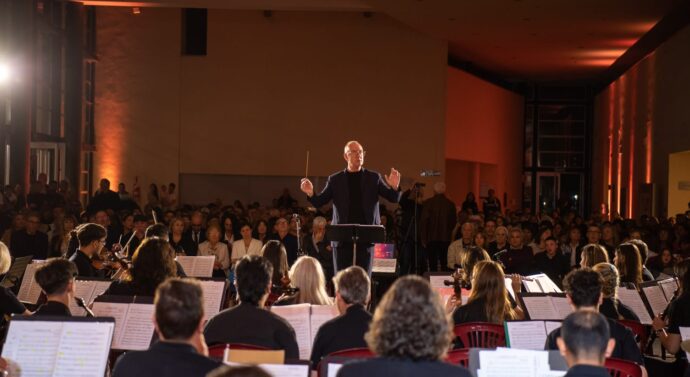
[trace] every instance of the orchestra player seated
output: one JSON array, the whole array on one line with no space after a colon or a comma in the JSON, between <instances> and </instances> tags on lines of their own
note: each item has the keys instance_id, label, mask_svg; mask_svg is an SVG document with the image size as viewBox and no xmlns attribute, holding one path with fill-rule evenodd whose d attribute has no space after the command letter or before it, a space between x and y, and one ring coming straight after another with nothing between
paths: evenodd
<instances>
[{"instance_id":1,"label":"orchestra player seated","mask_svg":"<svg viewBox=\"0 0 690 377\"><path fill-rule=\"evenodd\" d=\"M130 351L119 358L114 367L112 377L162 377L177 376L202 377L222 364L208 358L208 352L202 331L204 320L204 311L203 290L199 283L190 279L171 278L160 285L156 291L154 300L155 310L154 320L156 332L160 340L145 351Z\"/></svg>"},{"instance_id":2,"label":"orchestra player seated","mask_svg":"<svg viewBox=\"0 0 690 377\"><path fill-rule=\"evenodd\" d=\"M324 273L318 260L312 257L306 256L302 256L293 264L289 271L290 285L298 289L295 294L281 297L274 305L280 306L306 303L314 305L332 305L333 303L326 291L326 286Z\"/></svg>"},{"instance_id":3,"label":"orchestra player seated","mask_svg":"<svg viewBox=\"0 0 690 377\"><path fill-rule=\"evenodd\" d=\"M100 277L98 271L93 267L92 262L93 257L103 248L106 241L106 229L100 225L92 223L87 223L79 225L71 234L71 237L78 239L79 247L69 260L76 264L79 277Z\"/></svg>"},{"instance_id":4,"label":"orchestra player seated","mask_svg":"<svg viewBox=\"0 0 690 377\"><path fill-rule=\"evenodd\" d=\"M69 308L69 304L75 301L75 278L77 275L77 269L75 264L63 258L52 258L39 266L35 273L35 279L47 298L47 302L39 307L34 314L37 316L45 315L62 316L72 316Z\"/></svg>"},{"instance_id":5,"label":"orchestra player seated","mask_svg":"<svg viewBox=\"0 0 690 377\"><path fill-rule=\"evenodd\" d=\"M204 334L209 345L224 343L242 343L265 347L271 349L280 349L285 350L285 359L299 359L299 354L295 332L291 325L280 317L263 308L270 291L273 267L267 259L254 255L247 255L240 259L235 266L235 283L240 302L237 306L222 311L209 320L204 330Z\"/></svg>"},{"instance_id":6,"label":"orchestra player seated","mask_svg":"<svg viewBox=\"0 0 690 377\"><path fill-rule=\"evenodd\" d=\"M10 289L0 285L0 325L4 325L5 317L14 314L20 314L27 315L31 314ZM4 276L10 268L12 261L9 250L3 242L0 242L0 276Z\"/></svg>"}]
</instances>

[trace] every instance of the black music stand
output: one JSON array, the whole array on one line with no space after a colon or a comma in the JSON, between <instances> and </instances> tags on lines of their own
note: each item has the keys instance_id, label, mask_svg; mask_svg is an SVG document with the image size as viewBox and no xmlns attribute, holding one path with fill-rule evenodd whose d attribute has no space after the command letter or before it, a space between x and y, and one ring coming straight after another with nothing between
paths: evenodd
<instances>
[{"instance_id":1,"label":"black music stand","mask_svg":"<svg viewBox=\"0 0 690 377\"><path fill-rule=\"evenodd\" d=\"M370 225L348 224L340 224L336 225L326 225L326 235L327 239L337 242L353 242L353 267L356 263L357 243L367 243L365 244L381 243L385 242L385 228L381 225Z\"/></svg>"},{"instance_id":2,"label":"black music stand","mask_svg":"<svg viewBox=\"0 0 690 377\"><path fill-rule=\"evenodd\" d=\"M33 255L27 255L29 256L19 257L14 260L10 268L0 283L0 286L2 286L9 289L10 288L20 285L23 276L28 265L33 259Z\"/></svg>"}]
</instances>

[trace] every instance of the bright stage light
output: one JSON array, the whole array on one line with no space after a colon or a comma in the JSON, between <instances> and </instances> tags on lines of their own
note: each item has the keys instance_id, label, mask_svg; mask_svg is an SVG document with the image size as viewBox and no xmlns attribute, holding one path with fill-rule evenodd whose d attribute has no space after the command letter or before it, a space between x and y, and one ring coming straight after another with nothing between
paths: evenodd
<instances>
[{"instance_id":1,"label":"bright stage light","mask_svg":"<svg viewBox=\"0 0 690 377\"><path fill-rule=\"evenodd\" d=\"M0 85L7 84L10 80L11 74L11 70L8 64L0 62Z\"/></svg>"}]
</instances>

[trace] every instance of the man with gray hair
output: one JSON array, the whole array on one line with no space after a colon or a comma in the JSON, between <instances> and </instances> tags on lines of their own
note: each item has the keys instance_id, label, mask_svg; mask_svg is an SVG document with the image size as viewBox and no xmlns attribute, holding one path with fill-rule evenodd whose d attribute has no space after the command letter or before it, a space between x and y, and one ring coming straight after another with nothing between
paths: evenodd
<instances>
[{"instance_id":1,"label":"man with gray hair","mask_svg":"<svg viewBox=\"0 0 690 377\"><path fill-rule=\"evenodd\" d=\"M303 246L308 255L318 260L322 266L330 294L334 291L331 288L330 283L334 275L333 253L333 249L329 241L326 237L325 229L327 224L327 220L321 216L313 218L312 227L312 232L304 238Z\"/></svg>"},{"instance_id":2,"label":"man with gray hair","mask_svg":"<svg viewBox=\"0 0 690 377\"><path fill-rule=\"evenodd\" d=\"M370 298L370 280L366 271L358 266L352 266L338 272L333 279L336 291L336 305L341 315L323 324L319 329L314 340L311 357L312 367L316 368L323 357L337 351L354 348L368 347L363 335L368 331L372 316L365 308Z\"/></svg>"},{"instance_id":3,"label":"man with gray hair","mask_svg":"<svg viewBox=\"0 0 690 377\"><path fill-rule=\"evenodd\" d=\"M445 196L446 185L442 182L436 182L434 185L434 196L424 202L420 223L420 236L422 245L427 251L429 267L429 271L434 271L443 270L446 264L448 248L450 244L452 231L457 221L456 207L454 203Z\"/></svg>"}]
</instances>

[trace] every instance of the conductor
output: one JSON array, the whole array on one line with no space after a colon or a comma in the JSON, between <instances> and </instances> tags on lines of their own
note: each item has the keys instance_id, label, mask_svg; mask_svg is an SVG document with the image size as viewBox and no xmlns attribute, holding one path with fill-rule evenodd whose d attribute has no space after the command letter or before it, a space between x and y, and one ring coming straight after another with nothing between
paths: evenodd
<instances>
[{"instance_id":1,"label":"conductor","mask_svg":"<svg viewBox=\"0 0 690 377\"><path fill-rule=\"evenodd\" d=\"M329 176L325 187L321 193L315 194L312 182L307 178L302 178L300 188L307 196L310 203L315 207L319 207L333 200L333 213L332 224L347 224L380 225L379 195L391 202L396 203L400 200L402 193L398 191L401 175L396 169L391 168L390 173L382 178L380 173L363 169L365 152L361 144L357 141L348 141L344 148L344 158L347 163L347 168ZM347 268L352 264L353 256L353 243L340 242L334 249L334 262L336 271ZM357 243L357 265L368 271L371 258L370 245Z\"/></svg>"}]
</instances>

